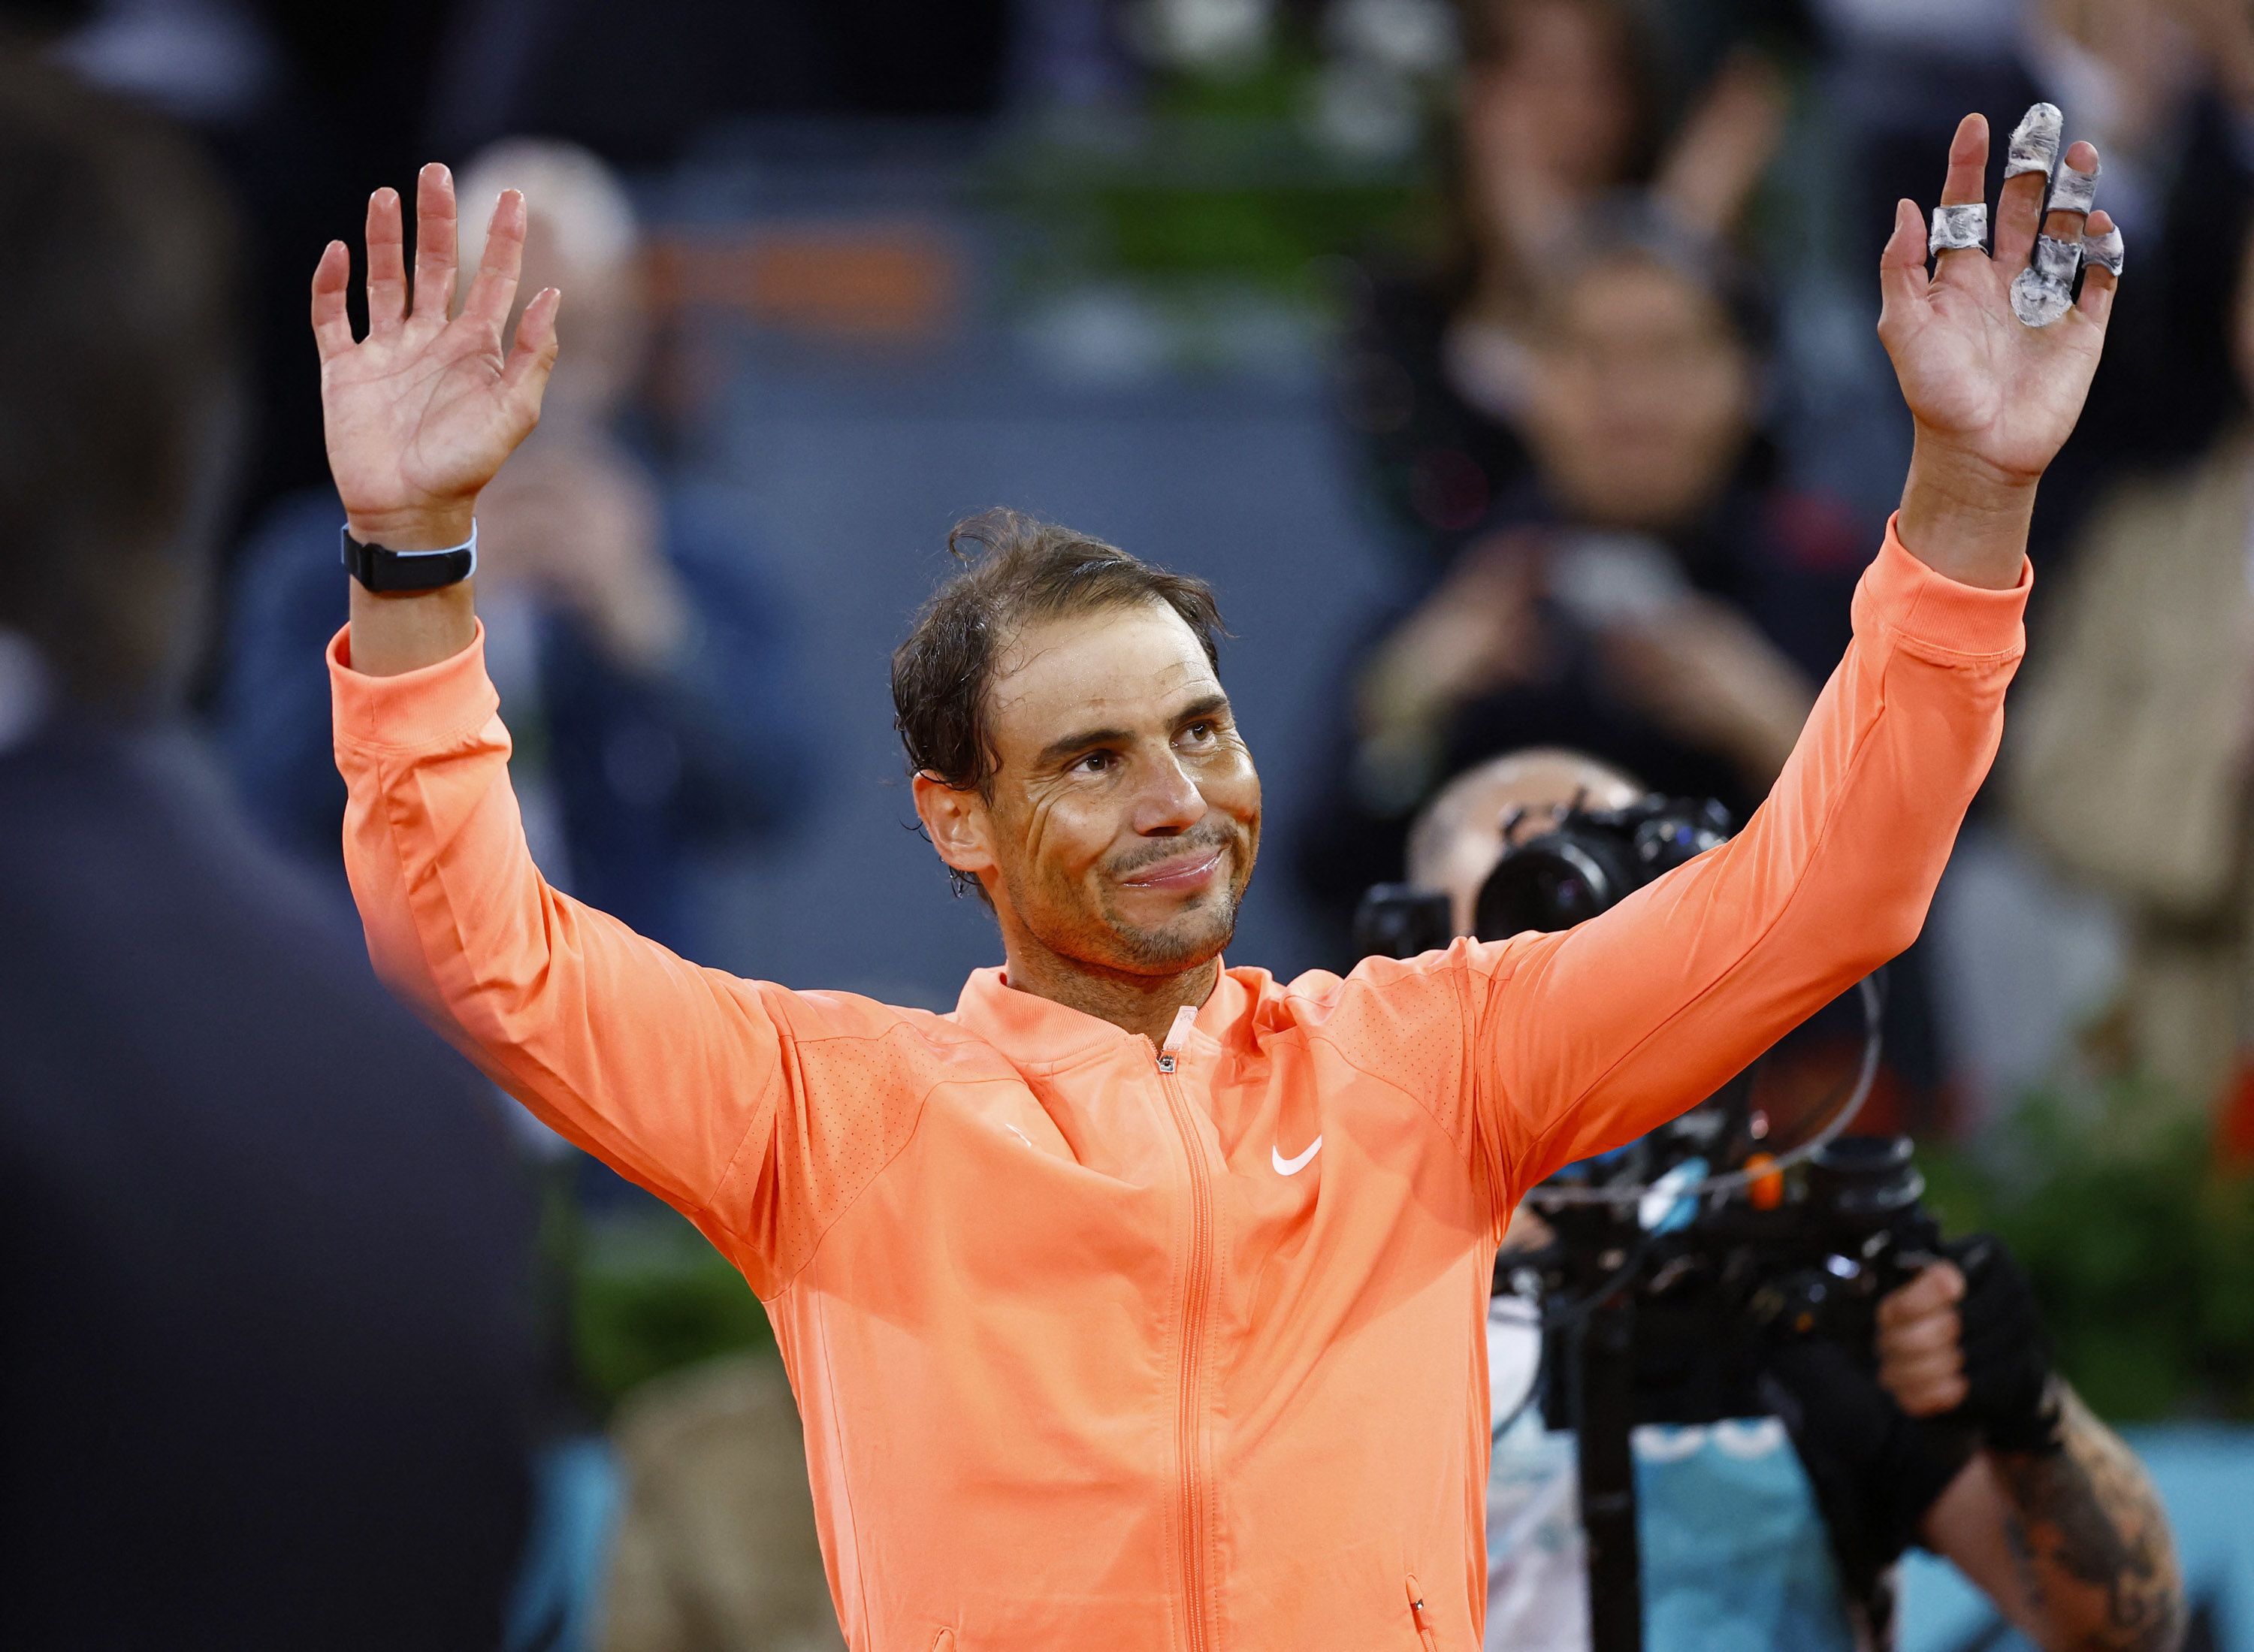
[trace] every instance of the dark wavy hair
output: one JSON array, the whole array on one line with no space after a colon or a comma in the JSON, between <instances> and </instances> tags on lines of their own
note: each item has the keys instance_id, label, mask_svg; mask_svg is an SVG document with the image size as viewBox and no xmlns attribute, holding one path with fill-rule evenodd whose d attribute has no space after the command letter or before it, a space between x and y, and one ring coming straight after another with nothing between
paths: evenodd
<instances>
[{"instance_id":1,"label":"dark wavy hair","mask_svg":"<svg viewBox=\"0 0 2254 1652\"><path fill-rule=\"evenodd\" d=\"M998 508L960 521L948 534L948 548L962 566L921 607L891 662L895 721L910 774L928 774L950 788L976 790L990 798L997 759L990 740L989 691L1003 647L1028 624L1107 608L1156 602L1167 606L1187 624L1213 664L1225 631L1213 591L1205 581L1154 566L1087 535L1006 508ZM976 881L950 869L958 894Z\"/></svg>"}]
</instances>

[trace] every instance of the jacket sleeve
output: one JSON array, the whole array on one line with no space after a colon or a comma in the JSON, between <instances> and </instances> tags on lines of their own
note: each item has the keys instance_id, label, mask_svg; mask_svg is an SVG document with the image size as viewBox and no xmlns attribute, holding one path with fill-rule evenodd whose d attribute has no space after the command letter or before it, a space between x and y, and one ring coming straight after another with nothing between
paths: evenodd
<instances>
[{"instance_id":1,"label":"jacket sleeve","mask_svg":"<svg viewBox=\"0 0 2254 1652\"><path fill-rule=\"evenodd\" d=\"M1853 636L1770 794L1737 836L1572 930L1451 948L1468 1022L1471 1120L1497 1187L1512 1200L1564 1164L1628 1141L1698 1103L1816 1009L1908 947L1918 934L1965 811L1985 776L2000 738L2003 695L2022 651L2027 569L2012 591L1978 590L1936 574L1901 547L1892 528L1853 596Z\"/></svg>"},{"instance_id":2,"label":"jacket sleeve","mask_svg":"<svg viewBox=\"0 0 2254 1652\"><path fill-rule=\"evenodd\" d=\"M548 885L532 862L507 773L510 746L483 663L484 629L461 654L418 670L378 679L350 668L348 628L329 645L335 753L349 792L343 835L346 869L376 971L494 1080L551 1128L681 1209L741 1266L762 1296L772 1296L811 1252L830 1219L907 1136L917 1101L920 1037L907 1013L849 995L800 993L696 965ZM850 1084L824 1083L832 1068L851 1068Z\"/></svg>"}]
</instances>

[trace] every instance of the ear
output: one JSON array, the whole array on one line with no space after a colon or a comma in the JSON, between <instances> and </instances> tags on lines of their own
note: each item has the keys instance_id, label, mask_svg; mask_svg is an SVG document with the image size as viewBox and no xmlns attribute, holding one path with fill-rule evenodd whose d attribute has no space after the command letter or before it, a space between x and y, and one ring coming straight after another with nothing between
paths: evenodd
<instances>
[{"instance_id":1,"label":"ear","mask_svg":"<svg viewBox=\"0 0 2254 1652\"><path fill-rule=\"evenodd\" d=\"M922 825L942 861L955 871L977 876L998 870L992 849L992 822L986 802L976 788L953 788L927 771L916 773L912 780L914 806Z\"/></svg>"}]
</instances>

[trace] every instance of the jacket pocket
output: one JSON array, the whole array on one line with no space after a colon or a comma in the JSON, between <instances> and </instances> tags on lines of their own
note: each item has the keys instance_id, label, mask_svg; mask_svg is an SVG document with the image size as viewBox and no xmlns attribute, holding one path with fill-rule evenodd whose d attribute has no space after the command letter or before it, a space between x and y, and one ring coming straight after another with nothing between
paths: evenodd
<instances>
[{"instance_id":1,"label":"jacket pocket","mask_svg":"<svg viewBox=\"0 0 2254 1652\"><path fill-rule=\"evenodd\" d=\"M1438 1640L1417 1578L1412 1575L1406 1578L1406 1591L1410 1616L1424 1652L1438 1652Z\"/></svg>"}]
</instances>

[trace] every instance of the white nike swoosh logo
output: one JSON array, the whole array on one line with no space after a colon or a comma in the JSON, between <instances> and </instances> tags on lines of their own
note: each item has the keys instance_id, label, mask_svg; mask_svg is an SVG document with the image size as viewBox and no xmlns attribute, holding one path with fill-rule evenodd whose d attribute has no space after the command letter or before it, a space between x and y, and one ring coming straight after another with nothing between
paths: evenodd
<instances>
[{"instance_id":1,"label":"white nike swoosh logo","mask_svg":"<svg viewBox=\"0 0 2254 1652\"><path fill-rule=\"evenodd\" d=\"M1313 1159L1321 1148L1322 1139L1319 1134L1308 1147L1296 1157L1287 1159L1282 1155L1278 1147L1271 1145L1271 1158L1274 1168L1278 1174L1287 1177L1297 1173Z\"/></svg>"}]
</instances>

